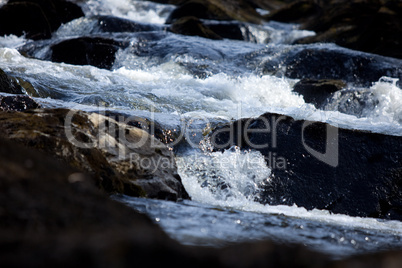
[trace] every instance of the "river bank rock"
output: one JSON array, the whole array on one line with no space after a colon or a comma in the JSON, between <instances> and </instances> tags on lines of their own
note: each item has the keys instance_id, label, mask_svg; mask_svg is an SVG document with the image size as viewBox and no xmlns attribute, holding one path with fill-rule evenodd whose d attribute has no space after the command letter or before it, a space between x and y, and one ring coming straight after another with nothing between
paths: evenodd
<instances>
[{"instance_id":1,"label":"river bank rock","mask_svg":"<svg viewBox=\"0 0 402 268\"><path fill-rule=\"evenodd\" d=\"M330 42L336 43L338 45L352 49L396 58L402 58L402 53L400 49L402 42L402 3L399 1L389 0L359 1L333 0L324 2L318 3L311 1L297 1L270 14L265 18L285 22L294 22L301 23L303 29L315 31L317 35L304 38L295 42L300 44Z\"/></svg>"},{"instance_id":2,"label":"river bank rock","mask_svg":"<svg viewBox=\"0 0 402 268\"><path fill-rule=\"evenodd\" d=\"M401 137L340 128L323 123L297 120L287 116L267 113L255 119L242 119L218 128L210 135L211 141L217 151L229 148L235 144L245 150L252 149L260 151L264 156L268 166L272 169L271 179L261 185L261 191L258 201L264 204L279 205L279 204L300 206L310 210L315 208L328 210L333 213L347 214L353 216L382 218L387 219L402 220L402 168Z\"/></svg>"},{"instance_id":3,"label":"river bank rock","mask_svg":"<svg viewBox=\"0 0 402 268\"><path fill-rule=\"evenodd\" d=\"M119 48L127 47L128 44L111 39L96 37L81 37L73 39L65 40L51 46L52 55L51 60L55 62L61 62L78 65L91 65L100 68L111 69L115 60L115 54Z\"/></svg>"},{"instance_id":4,"label":"river bank rock","mask_svg":"<svg viewBox=\"0 0 402 268\"><path fill-rule=\"evenodd\" d=\"M57 159L63 160L73 167L91 173L97 180L97 186L109 193L123 193L129 195L174 200L188 197L181 183L172 151L160 142L141 129L129 126L102 115L64 109L41 109L24 112L14 112L0 113L0 125L2 129L1 136L47 153Z\"/></svg>"},{"instance_id":5,"label":"river bank rock","mask_svg":"<svg viewBox=\"0 0 402 268\"><path fill-rule=\"evenodd\" d=\"M37 40L50 38L52 33L62 24L84 15L80 7L70 1L58 0L9 0L5 5L0 8L0 35L8 35L13 34L19 36L25 35L27 38Z\"/></svg>"}]
</instances>

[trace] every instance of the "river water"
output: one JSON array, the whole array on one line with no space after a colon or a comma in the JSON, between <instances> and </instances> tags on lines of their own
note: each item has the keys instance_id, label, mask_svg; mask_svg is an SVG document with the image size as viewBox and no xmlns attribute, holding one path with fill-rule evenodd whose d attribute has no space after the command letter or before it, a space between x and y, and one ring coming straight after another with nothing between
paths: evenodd
<instances>
[{"instance_id":1,"label":"river water","mask_svg":"<svg viewBox=\"0 0 402 268\"><path fill-rule=\"evenodd\" d=\"M243 24L242 29L248 41L210 40L198 37L177 35L166 31L164 23L174 6L141 1L123 0L90 1L81 4L86 16L61 26L50 40L33 42L22 37L10 36L0 37L0 68L10 74L30 82L34 88L29 94L45 107L64 107L89 111L115 110L127 114L145 117L158 122L164 128L183 136L187 142L175 146L176 159L183 184L193 200L174 202L119 196L112 197L136 209L147 214L171 236L184 244L210 246L221 246L237 242L266 239L287 243L301 243L337 258L363 253L402 247L402 222L337 215L321 210L308 211L296 206L270 206L253 202L258 182L269 181L271 172L260 153L254 151L242 152L236 148L222 152L212 152L205 136L215 125L244 117L255 117L267 112L275 112L301 119L320 121L347 128L365 130L402 137L402 93L396 73L401 71L402 61L384 57L381 63L389 69L395 67L395 72L389 71L375 81L362 81L362 77L349 76L347 89L372 96L376 101L375 105L354 110L329 108L323 110L305 102L302 96L292 92L293 85L299 80L287 74L284 57L293 51L320 50L340 52L348 55L370 57L370 55L341 48L333 44L323 44L296 46L290 44L298 38L315 34L311 32L298 30L298 25L270 22L263 25ZM129 47L118 50L112 70L101 69L91 66L79 66L49 61L49 46L62 40L79 36L100 36L128 42ZM99 15L123 18L149 26L151 30L136 32L112 32L102 30L98 24ZM353 63L344 63L344 69L354 68ZM31 58L23 57L19 51L27 51ZM232 187L220 187L222 182Z\"/></svg>"}]
</instances>

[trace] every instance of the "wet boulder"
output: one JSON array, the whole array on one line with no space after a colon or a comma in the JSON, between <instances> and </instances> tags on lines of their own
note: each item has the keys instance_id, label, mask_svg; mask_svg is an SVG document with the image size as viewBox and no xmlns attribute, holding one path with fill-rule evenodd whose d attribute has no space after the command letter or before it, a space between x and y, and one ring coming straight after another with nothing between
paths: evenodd
<instances>
[{"instance_id":1,"label":"wet boulder","mask_svg":"<svg viewBox=\"0 0 402 268\"><path fill-rule=\"evenodd\" d=\"M302 95L306 103L310 103L316 106L316 108L320 108L326 103L328 99L333 93L342 89L346 87L346 85L343 81L339 80L334 80L324 79L320 80L308 79L303 79L294 85L293 91Z\"/></svg>"},{"instance_id":2,"label":"wet boulder","mask_svg":"<svg viewBox=\"0 0 402 268\"><path fill-rule=\"evenodd\" d=\"M41 106L37 102L30 97L24 94L27 88L31 92L33 88L30 83L6 74L3 70L0 69L0 92L8 94L0 94L0 111L20 111L39 108ZM24 87L20 85L24 85ZM14 95L7 95L12 94Z\"/></svg>"},{"instance_id":3,"label":"wet boulder","mask_svg":"<svg viewBox=\"0 0 402 268\"><path fill-rule=\"evenodd\" d=\"M349 84L350 83L356 86L371 86L373 82L377 82L381 77L386 76L402 79L402 60L361 52L354 51L336 46L303 45L278 48L268 48L261 51L261 55L252 55L261 61L261 56L270 55L274 55L274 57L270 57L263 62L262 73L298 79L312 79L319 80L324 79L341 80Z\"/></svg>"},{"instance_id":4,"label":"wet boulder","mask_svg":"<svg viewBox=\"0 0 402 268\"><path fill-rule=\"evenodd\" d=\"M143 130L157 139L168 146L175 145L179 144L182 137L182 134L179 127L172 129L164 126L160 123L155 121L150 120L146 118L136 116L124 113L111 110L101 111L103 112L94 111L111 118L117 121Z\"/></svg>"},{"instance_id":5,"label":"wet boulder","mask_svg":"<svg viewBox=\"0 0 402 268\"><path fill-rule=\"evenodd\" d=\"M25 35L27 38L37 40L50 38L52 33L57 30L60 25L79 17L84 16L84 14L79 6L69 1L59 0L10 0L5 5L0 8L0 35L8 35L13 34L18 36Z\"/></svg>"},{"instance_id":6,"label":"wet boulder","mask_svg":"<svg viewBox=\"0 0 402 268\"><path fill-rule=\"evenodd\" d=\"M212 22L206 22L205 25L215 33L221 37L222 38L230 39L234 40L238 40L251 41L246 39L243 35L243 31L247 31L243 23L231 21L232 22L222 22L218 23Z\"/></svg>"},{"instance_id":7,"label":"wet boulder","mask_svg":"<svg viewBox=\"0 0 402 268\"><path fill-rule=\"evenodd\" d=\"M245 22L249 22L259 24L261 23L261 16L249 2L241 0L192 0L188 1L185 1L174 10L172 12L165 23L170 24L176 20L188 16L193 16L201 19L220 20L236 20Z\"/></svg>"},{"instance_id":8,"label":"wet boulder","mask_svg":"<svg viewBox=\"0 0 402 268\"><path fill-rule=\"evenodd\" d=\"M402 144L402 137L341 128L324 123L299 120L287 116L267 113L257 118L243 119L219 127L210 136L211 142L216 150L224 150L236 145L245 150L259 150L265 158L267 164L272 170L270 179L260 185L261 191L255 199L263 204L280 205L295 205L309 209L324 209L330 212L363 217L372 217L397 220L402 220L402 153L400 149Z\"/></svg>"},{"instance_id":9,"label":"wet boulder","mask_svg":"<svg viewBox=\"0 0 402 268\"><path fill-rule=\"evenodd\" d=\"M235 21L213 21L201 20L195 17L191 16L187 16L179 19L173 22L168 28L171 32L184 35L198 36L214 40L229 39L235 40L239 40L251 42L256 42L256 37L249 29L246 23Z\"/></svg>"},{"instance_id":10,"label":"wet boulder","mask_svg":"<svg viewBox=\"0 0 402 268\"><path fill-rule=\"evenodd\" d=\"M179 198L187 197L178 174L173 152L160 142L141 129L129 126L102 115L65 109L43 110L38 109L27 112L16 112L0 113L0 124L2 131L1 136L16 141L29 147L35 148L67 163L74 168L93 174L99 187L109 193L123 193L128 195L175 200Z\"/></svg>"},{"instance_id":11,"label":"wet boulder","mask_svg":"<svg viewBox=\"0 0 402 268\"><path fill-rule=\"evenodd\" d=\"M39 104L34 100L30 97L26 95L20 95L4 96L0 95L0 111L22 111L32 109L36 109L41 107L41 105Z\"/></svg>"},{"instance_id":12,"label":"wet boulder","mask_svg":"<svg viewBox=\"0 0 402 268\"><path fill-rule=\"evenodd\" d=\"M52 55L51 60L55 62L61 62L78 65L91 65L100 68L111 69L115 60L115 53L121 48L127 47L128 43L126 42L97 37L81 37L73 39L65 40L51 46Z\"/></svg>"},{"instance_id":13,"label":"wet boulder","mask_svg":"<svg viewBox=\"0 0 402 268\"><path fill-rule=\"evenodd\" d=\"M213 31L207 26L206 26L197 18L192 16L188 16L179 19L172 23L172 24L169 28L170 31L174 33L193 36L198 36L211 39L218 40L222 39L222 37L221 37Z\"/></svg>"},{"instance_id":14,"label":"wet boulder","mask_svg":"<svg viewBox=\"0 0 402 268\"><path fill-rule=\"evenodd\" d=\"M164 28L156 25L141 23L127 19L110 16L97 16L93 19L97 19L97 27L99 32L140 32L153 31L162 30Z\"/></svg>"},{"instance_id":15,"label":"wet boulder","mask_svg":"<svg viewBox=\"0 0 402 268\"><path fill-rule=\"evenodd\" d=\"M0 92L8 93L13 94L24 94L24 91L22 87L18 84L16 79L14 77L7 75L4 71L0 69Z\"/></svg>"}]
</instances>

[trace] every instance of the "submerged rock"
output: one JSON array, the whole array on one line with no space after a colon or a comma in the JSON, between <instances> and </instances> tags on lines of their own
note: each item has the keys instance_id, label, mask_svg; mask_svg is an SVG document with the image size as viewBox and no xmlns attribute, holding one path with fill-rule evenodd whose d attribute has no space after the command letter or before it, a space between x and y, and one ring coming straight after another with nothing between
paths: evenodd
<instances>
[{"instance_id":1,"label":"submerged rock","mask_svg":"<svg viewBox=\"0 0 402 268\"><path fill-rule=\"evenodd\" d=\"M173 200L188 197L181 183L172 151L160 142L141 129L129 126L102 115L64 109L34 110L28 112L16 112L0 113L0 126L2 130L1 136L42 151L56 158L64 161L76 168L93 174L99 187L110 193L122 193L130 195Z\"/></svg>"},{"instance_id":2,"label":"submerged rock","mask_svg":"<svg viewBox=\"0 0 402 268\"><path fill-rule=\"evenodd\" d=\"M362 131L339 128L324 123L299 120L286 116L267 113L255 119L242 119L218 128L210 135L211 141L216 150L225 150L236 144L245 150L249 149L258 150L263 154L268 165L272 170L271 180L260 186L262 190L258 199L260 203L275 205L295 205L311 209L326 209L333 213L339 213L354 216L402 220L402 154L400 150L402 142L402 137L379 134Z\"/></svg>"},{"instance_id":3,"label":"submerged rock","mask_svg":"<svg viewBox=\"0 0 402 268\"><path fill-rule=\"evenodd\" d=\"M58 0L9 0L5 5L0 8L0 35L8 35L13 34L18 36L25 35L27 38L36 40L50 38L52 33L62 24L84 15L80 7L70 1Z\"/></svg>"},{"instance_id":4,"label":"submerged rock","mask_svg":"<svg viewBox=\"0 0 402 268\"><path fill-rule=\"evenodd\" d=\"M111 69L115 60L115 54L119 48L123 48L128 46L128 44L110 39L95 37L78 37L80 38L71 39L63 41L57 44L52 45L51 48L52 53L51 60L55 62L63 62L78 65L91 65L100 68Z\"/></svg>"},{"instance_id":5,"label":"submerged rock","mask_svg":"<svg viewBox=\"0 0 402 268\"><path fill-rule=\"evenodd\" d=\"M346 85L343 81L339 80L332 80L324 79L320 80L308 79L303 79L294 85L293 91L298 93L302 95L305 101L305 102L313 104L318 108L321 108L327 101L331 94L342 89L346 87Z\"/></svg>"}]
</instances>

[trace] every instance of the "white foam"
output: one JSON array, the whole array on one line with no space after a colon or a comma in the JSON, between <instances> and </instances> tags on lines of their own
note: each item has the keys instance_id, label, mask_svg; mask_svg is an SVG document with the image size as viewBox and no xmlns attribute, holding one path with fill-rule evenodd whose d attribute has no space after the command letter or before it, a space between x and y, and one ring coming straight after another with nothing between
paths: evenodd
<instances>
[{"instance_id":1,"label":"white foam","mask_svg":"<svg viewBox=\"0 0 402 268\"><path fill-rule=\"evenodd\" d=\"M260 183L265 181L269 182L269 178L270 170L264 164L265 161L262 155L255 152L241 152L237 149L228 150L223 153L217 152L200 155L194 154L187 156L177 158L178 168L183 184L191 197L194 201L214 206L237 209L245 211L269 214L277 214L323 222L329 224L337 225L382 231L398 235L402 235L402 222L398 221L388 221L371 218L354 217L340 214L333 214L326 210L322 210L314 209L309 211L302 207L280 205L274 206L262 204L254 201L254 197L258 194L258 190L255 185L256 181ZM209 185L205 180L210 180ZM227 185L223 189L221 185Z\"/></svg>"},{"instance_id":2,"label":"white foam","mask_svg":"<svg viewBox=\"0 0 402 268\"><path fill-rule=\"evenodd\" d=\"M374 83L374 85L370 88L376 98L378 99L379 103L374 110L371 115L374 121L379 121L393 123L398 124L402 124L402 90L396 84L398 81L398 79L387 77L382 77L378 82Z\"/></svg>"},{"instance_id":3,"label":"white foam","mask_svg":"<svg viewBox=\"0 0 402 268\"><path fill-rule=\"evenodd\" d=\"M224 152L208 152L201 154L194 151L192 155L188 155L183 158L177 158L179 169L181 174L186 180L185 186L191 196L197 198L199 193L196 193L198 186L202 185L201 188L205 188L209 191L203 191L204 195L209 195L208 200L218 200L228 202L238 200L247 200L254 197L257 194L260 184L269 182L269 178L271 171L267 166L263 157L260 152L254 151L242 152L238 147L234 147Z\"/></svg>"},{"instance_id":4,"label":"white foam","mask_svg":"<svg viewBox=\"0 0 402 268\"><path fill-rule=\"evenodd\" d=\"M88 15L112 15L118 17L129 19L135 21L146 23L164 24L168 15L170 10L173 10L174 6L172 5L166 5L160 4L144 1L122 0L89 0L84 7L84 12Z\"/></svg>"},{"instance_id":5,"label":"white foam","mask_svg":"<svg viewBox=\"0 0 402 268\"><path fill-rule=\"evenodd\" d=\"M0 47L15 48L17 48L25 44L27 40L26 40L24 36L20 36L20 37L11 34L11 35L0 36Z\"/></svg>"}]
</instances>

